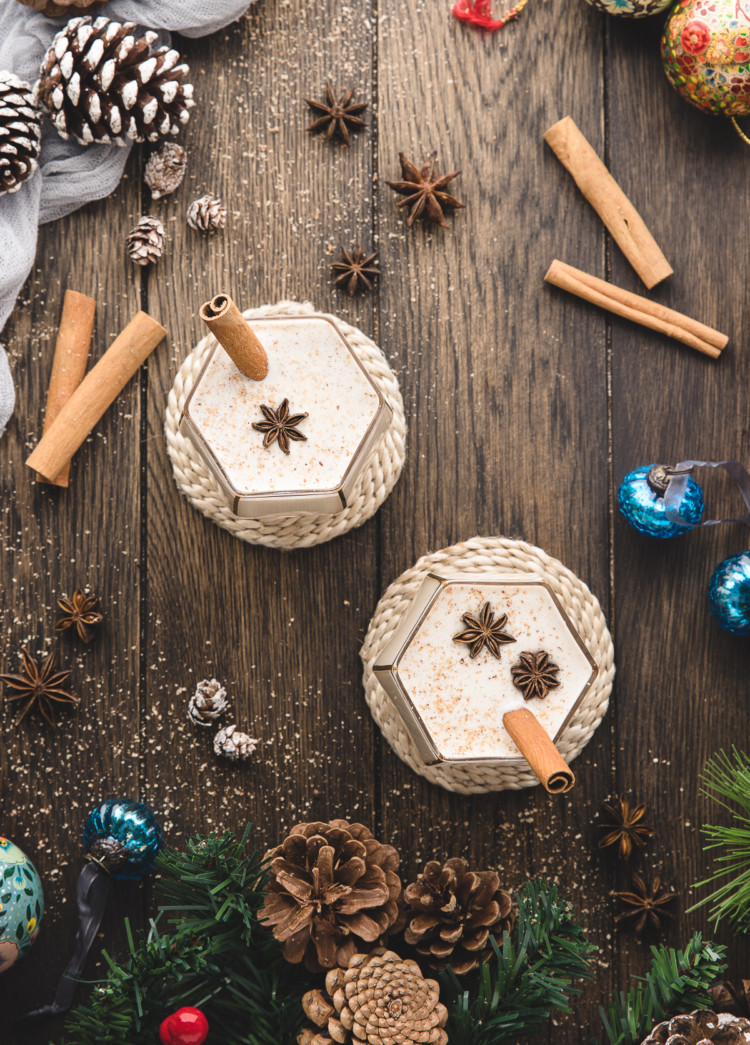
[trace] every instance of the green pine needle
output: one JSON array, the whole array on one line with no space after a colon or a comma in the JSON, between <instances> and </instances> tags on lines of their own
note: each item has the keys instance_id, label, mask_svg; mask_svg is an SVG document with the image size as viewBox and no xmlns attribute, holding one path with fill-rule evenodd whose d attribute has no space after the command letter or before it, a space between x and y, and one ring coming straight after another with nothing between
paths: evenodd
<instances>
[{"instance_id":1,"label":"green pine needle","mask_svg":"<svg viewBox=\"0 0 750 1045\"><path fill-rule=\"evenodd\" d=\"M689 910L711 903L709 916L715 927L726 919L737 933L747 933L750 928L750 755L733 748L731 755L721 751L707 762L702 776L703 792L732 814L733 823L729 826L717 825L706 825L701 829L707 841L703 851L724 850L720 855L715 856L713 873L706 879L694 885L695 889L708 885L714 887L712 892Z\"/></svg>"}]
</instances>

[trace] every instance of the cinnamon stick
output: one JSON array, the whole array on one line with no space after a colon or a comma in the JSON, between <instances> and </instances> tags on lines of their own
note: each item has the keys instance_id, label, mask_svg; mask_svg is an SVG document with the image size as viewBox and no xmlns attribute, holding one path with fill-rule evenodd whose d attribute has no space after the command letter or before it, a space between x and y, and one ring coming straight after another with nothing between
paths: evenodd
<instances>
[{"instance_id":1,"label":"cinnamon stick","mask_svg":"<svg viewBox=\"0 0 750 1045\"><path fill-rule=\"evenodd\" d=\"M229 296L223 293L217 295L200 308L200 316L243 374L252 380L261 381L268 375L268 359L263 346L252 330L247 321Z\"/></svg>"},{"instance_id":2,"label":"cinnamon stick","mask_svg":"<svg viewBox=\"0 0 750 1045\"><path fill-rule=\"evenodd\" d=\"M47 397L44 427L45 433L82 380L86 370L96 306L96 300L68 288L65 292L60 324L58 331ZM70 462L57 476L50 480L38 474L38 480L67 488L69 482Z\"/></svg>"},{"instance_id":3,"label":"cinnamon stick","mask_svg":"<svg viewBox=\"0 0 750 1045\"><path fill-rule=\"evenodd\" d=\"M549 793L558 794L567 792L574 786L575 777L547 733L530 710L523 708L504 713L503 722L506 729L537 777Z\"/></svg>"},{"instance_id":4,"label":"cinnamon stick","mask_svg":"<svg viewBox=\"0 0 750 1045\"><path fill-rule=\"evenodd\" d=\"M596 211L626 257L649 290L673 273L672 268L637 211L570 116L565 117L546 131L544 138L562 164L570 173L584 196Z\"/></svg>"},{"instance_id":5,"label":"cinnamon stick","mask_svg":"<svg viewBox=\"0 0 750 1045\"><path fill-rule=\"evenodd\" d=\"M56 479L116 397L166 334L164 327L144 312L139 311L118 336L104 355L89 372L45 432L40 442L26 461L27 466L38 471L47 481Z\"/></svg>"},{"instance_id":6,"label":"cinnamon stick","mask_svg":"<svg viewBox=\"0 0 750 1045\"><path fill-rule=\"evenodd\" d=\"M677 340L700 352L717 359L729 340L726 335L679 312L607 282L555 259L550 266L545 276L545 281L604 309Z\"/></svg>"}]
</instances>

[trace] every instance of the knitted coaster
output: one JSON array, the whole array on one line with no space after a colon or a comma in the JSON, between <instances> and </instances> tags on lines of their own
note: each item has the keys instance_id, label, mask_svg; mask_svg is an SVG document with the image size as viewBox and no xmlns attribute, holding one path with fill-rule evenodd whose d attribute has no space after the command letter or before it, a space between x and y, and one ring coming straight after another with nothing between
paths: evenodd
<instances>
[{"instance_id":1,"label":"knitted coaster","mask_svg":"<svg viewBox=\"0 0 750 1045\"><path fill-rule=\"evenodd\" d=\"M350 503L345 509L333 515L302 514L265 517L261 519L238 519L229 509L215 480L190 443L179 431L179 423L186 400L209 352L217 342L210 333L199 342L180 367L169 395L165 423L167 446L178 488L196 508L218 525L244 541L288 550L322 543L361 525L376 512L393 488L399 477L404 463L406 426L402 399L396 378L378 346L358 329L333 316L326 316L333 319L368 372L393 412L392 423L373 452L363 471ZM317 313L310 303L283 302L245 311L244 316L249 319L282 316L305 316Z\"/></svg>"},{"instance_id":2,"label":"knitted coaster","mask_svg":"<svg viewBox=\"0 0 750 1045\"><path fill-rule=\"evenodd\" d=\"M540 782L523 759L505 762L497 766L436 764L428 766L422 762L398 712L372 670L374 665L408 608L428 572L533 573L546 581L557 596L599 668L596 678L559 739L557 748L568 763L581 752L606 712L614 676L614 652L611 637L599 604L586 585L561 563L540 549L524 542L495 537L476 537L423 557L388 588L378 604L360 653L364 666L365 695L374 720L397 755L417 773L448 790L468 794L535 786Z\"/></svg>"}]
</instances>

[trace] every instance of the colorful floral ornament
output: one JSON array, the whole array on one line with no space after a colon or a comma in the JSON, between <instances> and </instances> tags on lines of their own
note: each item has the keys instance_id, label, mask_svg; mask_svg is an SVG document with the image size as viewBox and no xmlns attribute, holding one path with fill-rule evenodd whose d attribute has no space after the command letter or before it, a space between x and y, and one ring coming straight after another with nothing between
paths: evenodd
<instances>
[{"instance_id":1,"label":"colorful floral ornament","mask_svg":"<svg viewBox=\"0 0 750 1045\"><path fill-rule=\"evenodd\" d=\"M598 10L608 14L628 18L641 18L657 14L670 6L675 0L587 0L590 4Z\"/></svg>"},{"instance_id":2,"label":"colorful floral ornament","mask_svg":"<svg viewBox=\"0 0 750 1045\"><path fill-rule=\"evenodd\" d=\"M16 845L4 837L0 837L0 973L6 971L26 952L36 939L44 910L43 894L41 880L33 864Z\"/></svg>"}]
</instances>

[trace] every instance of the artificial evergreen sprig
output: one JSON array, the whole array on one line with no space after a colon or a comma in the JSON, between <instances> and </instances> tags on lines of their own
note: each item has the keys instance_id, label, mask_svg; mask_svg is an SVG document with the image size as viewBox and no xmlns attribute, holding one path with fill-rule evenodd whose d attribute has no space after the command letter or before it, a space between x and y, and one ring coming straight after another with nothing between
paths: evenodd
<instances>
[{"instance_id":1,"label":"artificial evergreen sprig","mask_svg":"<svg viewBox=\"0 0 750 1045\"><path fill-rule=\"evenodd\" d=\"M569 1012L569 998L580 990L573 981L592 979L590 963L598 948L588 942L570 904L560 899L555 885L540 879L526 883L517 895L518 921L512 933L505 933L501 947L492 939L494 956L480 968L476 988L466 988L450 969L440 976L441 999L449 1008L448 1034L450 1045L497 1045L510 1037L530 1033L555 1011Z\"/></svg>"},{"instance_id":2,"label":"artificial evergreen sprig","mask_svg":"<svg viewBox=\"0 0 750 1045\"><path fill-rule=\"evenodd\" d=\"M96 986L87 1002L73 1011L66 1022L64 1045L151 1045L158 1040L158 1026L166 1014L185 1004L204 1009L212 1029L206 1045L294 1045L304 1019L299 999L310 983L303 971L285 962L274 938L256 922L267 877L258 853L244 854L250 828L239 841L230 833L190 839L184 852L167 851L159 856L157 890L163 902L148 934L135 938L126 922L128 953L120 962L104 952L108 968L107 979Z\"/></svg>"},{"instance_id":3,"label":"artificial evergreen sprig","mask_svg":"<svg viewBox=\"0 0 750 1045\"><path fill-rule=\"evenodd\" d=\"M702 775L703 793L731 812L733 820L731 825L704 825L702 831L708 841L703 850L725 849L723 853L715 857L714 871L708 878L696 884L695 889L707 885L718 886L690 910L711 903L710 916L715 928L721 920L727 919L736 932L746 933L750 928L750 755L733 747L731 755L721 751L707 762ZM728 876L729 880L717 885Z\"/></svg>"},{"instance_id":4,"label":"artificial evergreen sprig","mask_svg":"<svg viewBox=\"0 0 750 1045\"><path fill-rule=\"evenodd\" d=\"M695 933L683 952L662 945L651 948L653 958L651 969L645 977L636 977L636 983L626 992L618 993L608 1007L600 1010L609 1045L637 1045L648 1035L655 1024L676 1013L711 1007L709 988L722 979L726 970L726 948L703 940L700 933Z\"/></svg>"}]
</instances>

